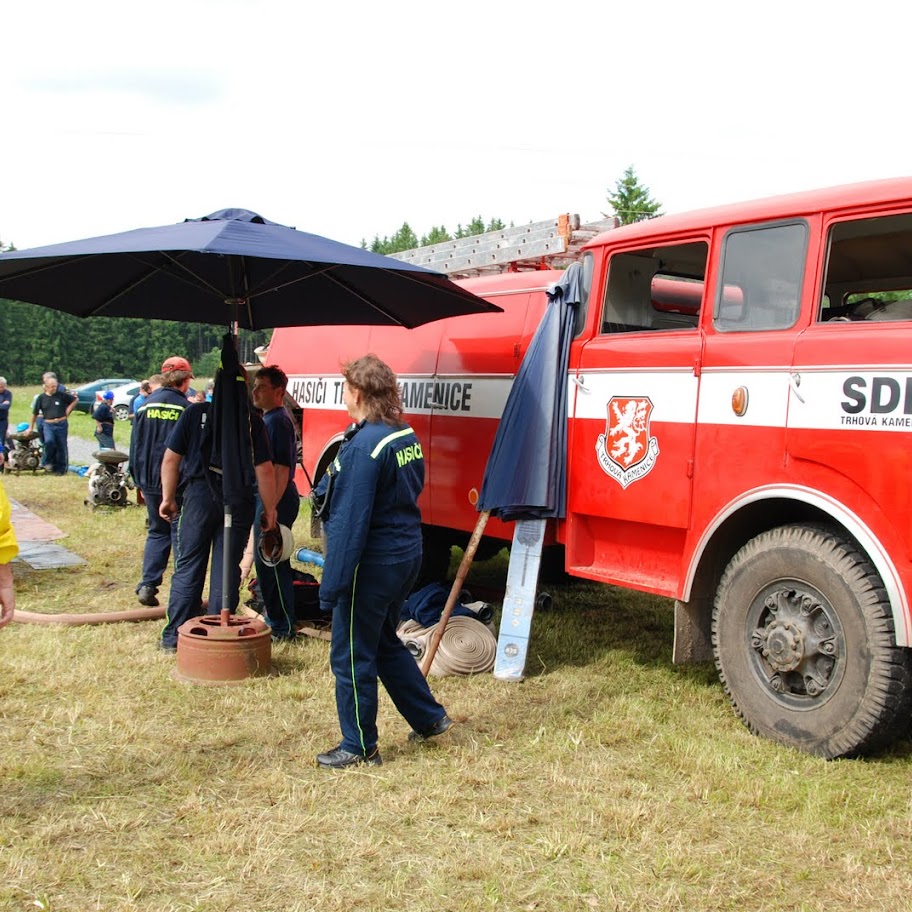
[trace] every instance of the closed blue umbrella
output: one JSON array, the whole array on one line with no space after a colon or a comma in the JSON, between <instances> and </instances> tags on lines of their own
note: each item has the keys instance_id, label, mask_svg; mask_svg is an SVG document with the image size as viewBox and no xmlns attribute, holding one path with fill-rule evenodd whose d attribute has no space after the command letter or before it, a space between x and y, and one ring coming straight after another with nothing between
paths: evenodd
<instances>
[{"instance_id":1,"label":"closed blue umbrella","mask_svg":"<svg viewBox=\"0 0 912 912\"><path fill-rule=\"evenodd\" d=\"M567 371L577 309L582 299L582 267L574 263L548 292L548 306L518 371L500 421L484 475L478 509L506 520L564 517L566 510L567 413L568 406Z\"/></svg>"},{"instance_id":2,"label":"closed blue umbrella","mask_svg":"<svg viewBox=\"0 0 912 912\"><path fill-rule=\"evenodd\" d=\"M233 334L229 332L224 336L220 365L216 373L214 390L202 443L202 453L214 494L222 499L225 516L223 538L222 583L223 604L219 606L225 619L231 575L230 562L233 512L242 506L256 482L252 444L250 399L245 374L239 360Z\"/></svg>"},{"instance_id":3,"label":"closed blue umbrella","mask_svg":"<svg viewBox=\"0 0 912 912\"><path fill-rule=\"evenodd\" d=\"M240 364L234 339L231 333L226 333L223 342L220 365L216 373L215 382L202 449L204 459L209 470L217 475L214 486L227 506L238 507L249 496L248 492L256 483L251 436L250 398L245 373Z\"/></svg>"},{"instance_id":4,"label":"closed blue umbrella","mask_svg":"<svg viewBox=\"0 0 912 912\"><path fill-rule=\"evenodd\" d=\"M548 306L518 371L500 421L486 467L478 504L479 518L465 551L440 620L432 636L422 667L423 673L427 675L490 515L495 515L505 520L562 518L566 511L567 415L567 374L576 313L583 297L582 266L574 263L548 292ZM536 541L542 537L540 529L535 531Z\"/></svg>"}]
</instances>

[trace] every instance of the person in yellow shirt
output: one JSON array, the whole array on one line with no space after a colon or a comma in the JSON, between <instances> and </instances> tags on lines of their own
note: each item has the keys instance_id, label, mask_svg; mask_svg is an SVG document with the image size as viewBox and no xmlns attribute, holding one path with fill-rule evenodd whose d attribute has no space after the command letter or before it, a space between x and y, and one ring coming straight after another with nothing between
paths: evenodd
<instances>
[{"instance_id":1,"label":"person in yellow shirt","mask_svg":"<svg viewBox=\"0 0 912 912\"><path fill-rule=\"evenodd\" d=\"M10 622L13 618L15 606L15 598L12 573L10 563L18 553L18 548L11 520L11 505L2 483L0 483L0 627ZM0 452L0 469L3 464L3 456Z\"/></svg>"}]
</instances>

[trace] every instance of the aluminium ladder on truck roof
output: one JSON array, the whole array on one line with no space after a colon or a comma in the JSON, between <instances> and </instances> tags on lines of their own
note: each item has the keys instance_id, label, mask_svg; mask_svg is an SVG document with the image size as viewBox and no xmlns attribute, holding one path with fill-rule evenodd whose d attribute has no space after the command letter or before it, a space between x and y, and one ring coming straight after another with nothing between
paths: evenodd
<instances>
[{"instance_id":1,"label":"aluminium ladder on truck roof","mask_svg":"<svg viewBox=\"0 0 912 912\"><path fill-rule=\"evenodd\" d=\"M562 214L556 218L452 240L391 254L391 257L443 273L453 278L462 278L502 272L564 267L577 260L581 247L596 235L618 225L616 217L582 225L578 215Z\"/></svg>"}]
</instances>

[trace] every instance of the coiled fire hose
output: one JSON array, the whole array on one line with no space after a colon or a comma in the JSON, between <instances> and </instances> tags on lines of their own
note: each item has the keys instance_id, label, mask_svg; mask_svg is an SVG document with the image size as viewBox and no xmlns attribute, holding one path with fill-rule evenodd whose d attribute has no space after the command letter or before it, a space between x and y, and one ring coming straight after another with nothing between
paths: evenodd
<instances>
[{"instance_id":1,"label":"coiled fire hose","mask_svg":"<svg viewBox=\"0 0 912 912\"><path fill-rule=\"evenodd\" d=\"M494 667L497 643L495 636L487 626L476 619L465 616L451 617L441 637L430 667L430 674L438 677L462 675L490 672ZM417 662L426 655L431 639L439 625L423 629L412 620L401 625L397 633Z\"/></svg>"}]
</instances>

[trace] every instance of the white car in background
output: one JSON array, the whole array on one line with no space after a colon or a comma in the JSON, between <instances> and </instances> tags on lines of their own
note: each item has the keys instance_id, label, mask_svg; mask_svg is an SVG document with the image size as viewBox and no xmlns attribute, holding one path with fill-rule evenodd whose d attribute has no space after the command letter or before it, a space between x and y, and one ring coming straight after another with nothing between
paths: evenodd
<instances>
[{"instance_id":1,"label":"white car in background","mask_svg":"<svg viewBox=\"0 0 912 912\"><path fill-rule=\"evenodd\" d=\"M130 383L125 385L117 387L112 390L114 394L114 400L110 403L116 419L123 421L129 419L131 401L140 391L140 383Z\"/></svg>"}]
</instances>

